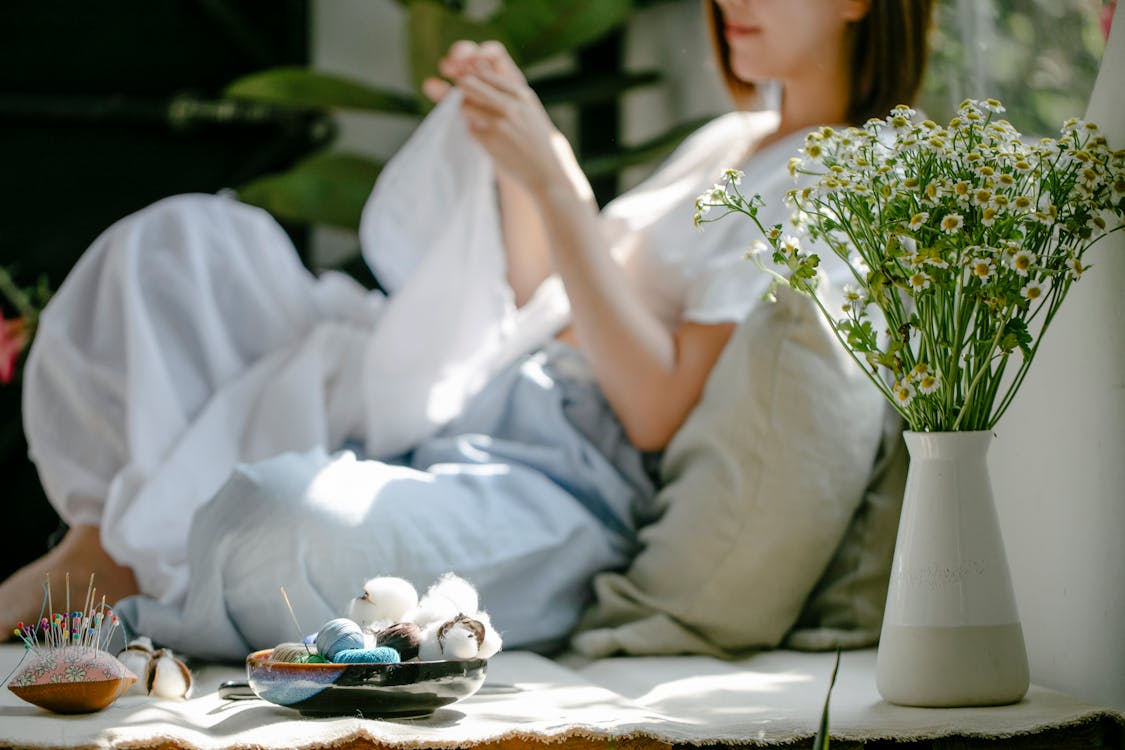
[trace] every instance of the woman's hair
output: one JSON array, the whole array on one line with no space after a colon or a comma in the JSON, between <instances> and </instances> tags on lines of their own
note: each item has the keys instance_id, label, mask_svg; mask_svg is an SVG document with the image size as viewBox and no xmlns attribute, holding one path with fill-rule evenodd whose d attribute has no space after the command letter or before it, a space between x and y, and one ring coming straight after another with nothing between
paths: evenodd
<instances>
[{"instance_id":1,"label":"woman's hair","mask_svg":"<svg viewBox=\"0 0 1125 750\"><path fill-rule=\"evenodd\" d=\"M912 103L921 83L928 55L928 36L934 0L872 0L870 8L863 18L850 24L852 87L846 119L853 124L861 124L871 117L883 118L895 105ZM723 34L722 18L716 0L702 0L719 66L729 92L737 107L750 108L756 100L756 87L738 78L731 67L728 43Z\"/></svg>"}]
</instances>

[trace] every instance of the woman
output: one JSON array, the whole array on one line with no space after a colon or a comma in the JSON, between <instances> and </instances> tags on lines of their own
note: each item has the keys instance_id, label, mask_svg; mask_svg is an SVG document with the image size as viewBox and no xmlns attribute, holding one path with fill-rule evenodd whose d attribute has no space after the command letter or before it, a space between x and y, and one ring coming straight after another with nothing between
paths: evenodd
<instances>
[{"instance_id":1,"label":"woman","mask_svg":"<svg viewBox=\"0 0 1125 750\"><path fill-rule=\"evenodd\" d=\"M519 306L533 299L552 272L561 280L570 304L570 323L552 343L498 374L440 432L400 456L367 458L325 453L348 445L364 455L364 443L346 428L313 440L294 439L293 454L272 456L231 448L241 465L210 501L178 508L170 486L152 503L103 503L134 484L144 496L145 468L178 449L176 433L157 446L131 445L132 453L154 453L148 463L117 452L84 465L82 451L49 460L50 435L28 414L30 443L49 491L56 470L93 479L51 496L72 527L60 546L0 587L0 616L33 616L44 572L66 572L83 581L91 571L111 600L139 592L122 607L130 624L173 648L205 656L240 657L247 649L293 638L276 586L285 585L307 624L338 613L366 577L378 573L402 575L422 585L448 569L474 580L508 646L554 648L576 622L594 572L627 564L637 527L651 517L654 488L645 457L662 450L690 411L734 327L758 301L764 281L742 256L750 238L743 228L689 237L694 198L726 167L784 163L806 131L824 124L859 123L913 97L922 73L929 3L918 0L723 0L705 3L722 71L739 108L755 105L755 81L777 80L783 93L777 114L723 117L693 136L653 178L599 215L568 147L500 44L460 42L440 64L445 81L427 80L425 91L436 100L456 86L468 131L490 156L497 175L508 282ZM172 397L190 401L188 422L206 420L214 382L234 381L291 344L270 318L292 319L290 338L324 338L323 348L344 351L324 379L354 385L356 366L346 353L364 314L326 310L323 293L295 276L260 295L271 299L259 307L236 287L213 297L256 321L263 334L241 342L222 332L224 373L201 372ZM195 372L202 338L181 333L178 319L192 309L189 296L178 314L161 314L162 366ZM270 229L232 221L232 209L207 205L198 211L231 226L206 238L214 245L244 233L242 246L257 248ZM156 275L173 291L240 279L234 271L196 273L185 281L166 264ZM89 439L128 443L131 416L164 404L158 397L148 404L114 403L119 434L92 434ZM85 285L99 288L133 272L129 264L92 251L98 270ZM164 213L128 224L128 243L145 244L145 226L172 221L172 236L196 231ZM132 558L121 529L132 528L134 538L180 529L155 548ZM41 371L65 401L67 368L31 359L29 382ZM59 337L106 336L97 311ZM149 334L131 334L134 344L117 358L131 362ZM351 328L324 333L316 321L335 316ZM326 413L346 413L338 388L322 407ZM225 319L209 306L198 315L217 329ZM762 189L778 190L776 165ZM183 336L183 346L168 348L167 337ZM123 295L143 294L144 285L136 282ZM83 411L75 408L75 430L82 429ZM290 263L272 256L258 263Z\"/></svg>"}]
</instances>

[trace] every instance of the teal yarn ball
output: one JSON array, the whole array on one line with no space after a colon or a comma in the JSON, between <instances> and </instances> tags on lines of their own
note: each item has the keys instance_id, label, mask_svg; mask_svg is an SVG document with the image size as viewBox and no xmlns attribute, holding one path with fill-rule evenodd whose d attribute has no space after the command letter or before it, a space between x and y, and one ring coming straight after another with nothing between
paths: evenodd
<instances>
[{"instance_id":1,"label":"teal yarn ball","mask_svg":"<svg viewBox=\"0 0 1125 750\"><path fill-rule=\"evenodd\" d=\"M370 649L359 648L355 649L347 649L336 652L332 660L335 663L400 663L400 654L395 649L388 647L375 647Z\"/></svg>"},{"instance_id":2,"label":"teal yarn ball","mask_svg":"<svg viewBox=\"0 0 1125 750\"><path fill-rule=\"evenodd\" d=\"M359 625L350 619L344 618L337 618L326 623L317 634L316 641L317 653L330 661L336 661L335 654L343 650L361 649L366 645L363 633Z\"/></svg>"}]
</instances>

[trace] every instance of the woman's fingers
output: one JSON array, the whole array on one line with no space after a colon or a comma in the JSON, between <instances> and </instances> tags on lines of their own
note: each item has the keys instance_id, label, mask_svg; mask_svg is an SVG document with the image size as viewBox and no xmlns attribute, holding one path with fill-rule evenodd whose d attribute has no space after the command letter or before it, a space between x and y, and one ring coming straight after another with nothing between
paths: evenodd
<instances>
[{"instance_id":1,"label":"woman's fingers","mask_svg":"<svg viewBox=\"0 0 1125 750\"><path fill-rule=\"evenodd\" d=\"M425 96L435 103L440 102L451 89L453 87L447 81L434 77L430 77L425 80L422 85L422 91Z\"/></svg>"},{"instance_id":2,"label":"woman's fingers","mask_svg":"<svg viewBox=\"0 0 1125 750\"><path fill-rule=\"evenodd\" d=\"M487 61L495 72L501 75L523 81L524 77L522 72L511 57L504 45L498 41L490 40L480 44L478 50L478 58Z\"/></svg>"}]
</instances>

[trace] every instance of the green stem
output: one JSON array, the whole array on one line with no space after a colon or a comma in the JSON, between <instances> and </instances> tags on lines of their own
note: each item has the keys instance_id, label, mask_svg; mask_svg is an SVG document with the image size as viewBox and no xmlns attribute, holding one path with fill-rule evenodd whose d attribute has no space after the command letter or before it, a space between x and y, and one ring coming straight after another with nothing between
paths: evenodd
<instances>
[{"instance_id":1,"label":"green stem","mask_svg":"<svg viewBox=\"0 0 1125 750\"><path fill-rule=\"evenodd\" d=\"M987 351L985 361L978 367L976 375L973 379L966 391L962 408L953 424L951 428L952 431L957 431L964 416L970 409L972 396L986 372L990 370L988 363L991 359L991 353L997 349L1001 337L1007 322L1007 317L998 328L996 334L992 340Z\"/></svg>"},{"instance_id":2,"label":"green stem","mask_svg":"<svg viewBox=\"0 0 1125 750\"><path fill-rule=\"evenodd\" d=\"M20 316L24 318L30 323L37 318L38 312L25 292L17 286L7 270L0 266L0 291L11 303L16 309Z\"/></svg>"}]
</instances>

